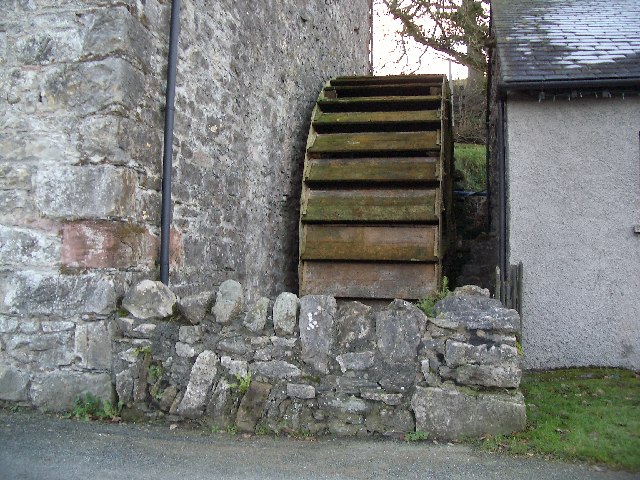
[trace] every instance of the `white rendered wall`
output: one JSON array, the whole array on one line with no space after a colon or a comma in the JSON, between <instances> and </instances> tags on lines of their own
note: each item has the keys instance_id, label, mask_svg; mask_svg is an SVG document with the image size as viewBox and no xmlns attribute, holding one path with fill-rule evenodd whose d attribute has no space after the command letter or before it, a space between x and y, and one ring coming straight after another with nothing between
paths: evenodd
<instances>
[{"instance_id":1,"label":"white rendered wall","mask_svg":"<svg viewBox=\"0 0 640 480\"><path fill-rule=\"evenodd\" d=\"M640 97L628 98L530 101L512 100L507 101L507 141L509 260L512 264L522 261L524 265L523 310L523 346L525 353L525 367L529 369L595 365L640 369L640 235L634 233L633 227L640 223Z\"/></svg>"}]
</instances>

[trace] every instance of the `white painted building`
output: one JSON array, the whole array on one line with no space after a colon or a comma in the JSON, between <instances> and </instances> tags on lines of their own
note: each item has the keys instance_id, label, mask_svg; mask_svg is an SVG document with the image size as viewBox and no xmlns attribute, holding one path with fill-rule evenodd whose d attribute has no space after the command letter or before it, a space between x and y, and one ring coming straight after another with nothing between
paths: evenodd
<instances>
[{"instance_id":1,"label":"white painted building","mask_svg":"<svg viewBox=\"0 0 640 480\"><path fill-rule=\"evenodd\" d=\"M561 1L495 0L492 9L492 32L496 41L491 56L491 89L493 101L492 196L496 222L501 234L501 262L503 272L507 265L523 262L522 305L522 339L527 369L597 365L640 369L640 37L640 3L636 0L597 0Z\"/></svg>"}]
</instances>

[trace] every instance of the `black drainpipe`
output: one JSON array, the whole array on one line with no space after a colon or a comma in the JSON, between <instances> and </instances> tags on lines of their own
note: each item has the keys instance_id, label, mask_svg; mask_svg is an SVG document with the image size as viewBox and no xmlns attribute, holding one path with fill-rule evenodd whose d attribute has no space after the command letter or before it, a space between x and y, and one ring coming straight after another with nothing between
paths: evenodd
<instances>
[{"instance_id":1,"label":"black drainpipe","mask_svg":"<svg viewBox=\"0 0 640 480\"><path fill-rule=\"evenodd\" d=\"M505 102L500 98L498 106L497 133L498 153L499 179L498 191L499 197L499 257L500 279L500 288L503 289L504 282L506 279L506 247L507 243L506 202L506 173L505 150L505 137L504 108ZM506 292L502 291L500 293L503 299Z\"/></svg>"},{"instance_id":2,"label":"black drainpipe","mask_svg":"<svg viewBox=\"0 0 640 480\"><path fill-rule=\"evenodd\" d=\"M174 106L177 64L177 51L179 34L180 0L172 0L171 9L169 48L167 75L166 102L165 111L164 138L162 189L161 226L160 269L160 279L166 286L169 282L169 263L170 241L172 164L174 118L175 110Z\"/></svg>"}]
</instances>

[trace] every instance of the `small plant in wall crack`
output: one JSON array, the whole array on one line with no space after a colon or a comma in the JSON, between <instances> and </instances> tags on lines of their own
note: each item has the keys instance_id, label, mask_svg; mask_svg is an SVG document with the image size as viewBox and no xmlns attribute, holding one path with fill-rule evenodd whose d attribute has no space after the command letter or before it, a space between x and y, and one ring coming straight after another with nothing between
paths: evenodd
<instances>
[{"instance_id":1,"label":"small plant in wall crack","mask_svg":"<svg viewBox=\"0 0 640 480\"><path fill-rule=\"evenodd\" d=\"M251 376L250 372L248 372L243 376L239 374L235 374L236 379L238 383L229 384L229 388L233 390L237 390L240 394L244 395L248 390L250 386L251 382Z\"/></svg>"},{"instance_id":2,"label":"small plant in wall crack","mask_svg":"<svg viewBox=\"0 0 640 480\"><path fill-rule=\"evenodd\" d=\"M79 419L86 421L98 419L99 420L119 421L121 412L124 405L121 401L117 405L113 405L109 400L103 400L89 393L82 396L78 397L75 402L74 408L65 417Z\"/></svg>"},{"instance_id":3,"label":"small plant in wall crack","mask_svg":"<svg viewBox=\"0 0 640 480\"><path fill-rule=\"evenodd\" d=\"M415 442L424 441L428 439L428 433L426 432L420 431L416 431L414 432L409 432L405 433L404 438L406 442Z\"/></svg>"},{"instance_id":4,"label":"small plant in wall crack","mask_svg":"<svg viewBox=\"0 0 640 480\"><path fill-rule=\"evenodd\" d=\"M435 290L425 297L418 301L417 305L427 316L431 317L435 317L435 305L441 300L449 296L452 292L449 290L448 279L446 276L443 276L440 289L439 290Z\"/></svg>"}]
</instances>

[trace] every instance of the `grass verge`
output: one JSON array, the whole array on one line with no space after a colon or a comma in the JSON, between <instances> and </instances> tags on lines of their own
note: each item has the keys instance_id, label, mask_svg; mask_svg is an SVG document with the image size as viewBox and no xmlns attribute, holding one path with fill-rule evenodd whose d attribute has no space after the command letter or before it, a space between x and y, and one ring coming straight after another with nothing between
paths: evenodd
<instances>
[{"instance_id":1,"label":"grass verge","mask_svg":"<svg viewBox=\"0 0 640 480\"><path fill-rule=\"evenodd\" d=\"M485 145L467 144L463 144L455 143L455 167L463 173L465 178L462 184L465 190L474 191L484 191L486 188L486 149Z\"/></svg>"},{"instance_id":2,"label":"grass verge","mask_svg":"<svg viewBox=\"0 0 640 480\"><path fill-rule=\"evenodd\" d=\"M569 369L525 374L521 385L527 406L528 425L525 431L517 434L486 437L482 440L482 447L494 451L508 452L516 454L542 454L565 460L576 460L605 465L610 468L640 471L640 376L630 371L615 369Z\"/></svg>"}]
</instances>

